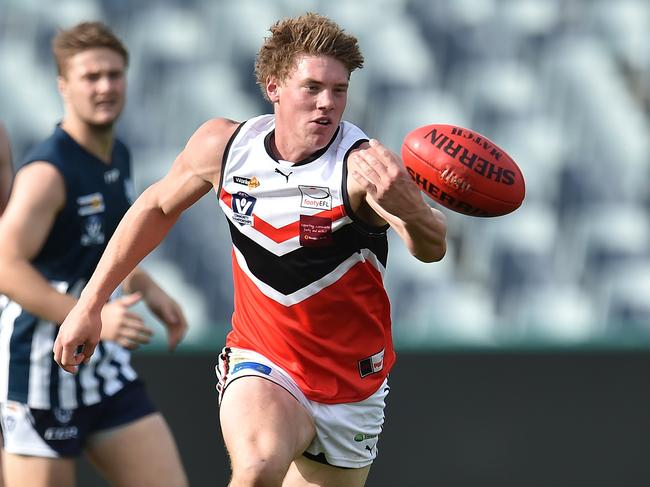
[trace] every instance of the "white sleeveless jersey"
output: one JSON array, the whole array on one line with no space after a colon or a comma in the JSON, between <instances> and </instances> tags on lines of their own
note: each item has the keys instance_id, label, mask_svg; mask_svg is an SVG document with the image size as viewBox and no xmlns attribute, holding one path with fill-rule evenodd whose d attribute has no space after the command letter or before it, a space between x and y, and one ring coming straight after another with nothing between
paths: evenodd
<instances>
[{"instance_id":1,"label":"white sleeveless jersey","mask_svg":"<svg viewBox=\"0 0 650 487\"><path fill-rule=\"evenodd\" d=\"M274 116L265 115L250 120L241 125L230 140L224 157L219 195L220 205L228 219L233 243L233 267L235 291L235 309L227 345L252 350L262 354L286 370L311 400L328 403L351 402L365 399L379 388L394 361L389 304L382 280L387 258L386 227L370 227L355 218L350 207L346 187L346 158L349 152L368 138L354 125L343 121L330 144L304 161L293 163L274 159L268 144L274 129Z\"/></svg>"}]
</instances>

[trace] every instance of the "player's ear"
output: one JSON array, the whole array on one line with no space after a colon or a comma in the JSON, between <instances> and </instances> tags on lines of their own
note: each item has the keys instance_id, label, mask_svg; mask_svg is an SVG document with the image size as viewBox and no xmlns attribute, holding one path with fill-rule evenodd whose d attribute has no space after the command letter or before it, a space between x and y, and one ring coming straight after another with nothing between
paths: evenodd
<instances>
[{"instance_id":1,"label":"player's ear","mask_svg":"<svg viewBox=\"0 0 650 487\"><path fill-rule=\"evenodd\" d=\"M272 76L269 76L266 81L266 89L267 95L269 99L273 104L279 101L279 84L276 78Z\"/></svg>"},{"instance_id":2,"label":"player's ear","mask_svg":"<svg viewBox=\"0 0 650 487\"><path fill-rule=\"evenodd\" d=\"M64 76L60 75L57 78L57 84L58 90L62 98L65 99L67 98L67 82Z\"/></svg>"}]
</instances>

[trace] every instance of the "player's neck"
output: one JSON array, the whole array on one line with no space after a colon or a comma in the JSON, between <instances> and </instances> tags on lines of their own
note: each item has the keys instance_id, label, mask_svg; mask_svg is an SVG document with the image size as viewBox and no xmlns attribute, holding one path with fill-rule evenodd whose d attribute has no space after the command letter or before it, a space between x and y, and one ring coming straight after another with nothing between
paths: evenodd
<instances>
[{"instance_id":1,"label":"player's neck","mask_svg":"<svg viewBox=\"0 0 650 487\"><path fill-rule=\"evenodd\" d=\"M269 145L272 152L277 159L296 163L302 161L310 156L318 150L311 147L305 147L301 139L291 138L291 134L286 134L278 133L278 128L277 126L269 141Z\"/></svg>"},{"instance_id":2,"label":"player's neck","mask_svg":"<svg viewBox=\"0 0 650 487\"><path fill-rule=\"evenodd\" d=\"M95 126L72 119L66 118L61 122L61 128L67 132L79 145L105 163L110 165L112 152L114 136L112 125L108 126Z\"/></svg>"}]
</instances>

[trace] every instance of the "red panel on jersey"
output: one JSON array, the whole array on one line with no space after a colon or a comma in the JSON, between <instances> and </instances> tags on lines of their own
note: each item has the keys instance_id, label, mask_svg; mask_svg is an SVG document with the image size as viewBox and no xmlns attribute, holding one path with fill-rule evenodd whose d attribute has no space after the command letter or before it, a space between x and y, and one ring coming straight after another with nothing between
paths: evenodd
<instances>
[{"instance_id":1,"label":"red panel on jersey","mask_svg":"<svg viewBox=\"0 0 650 487\"><path fill-rule=\"evenodd\" d=\"M382 276L370 262L358 262L337 281L308 298L291 306L286 306L264 295L250 278L241 269L233 256L235 299L235 312L233 316L233 329L228 335L227 346L249 349L262 354L288 372L309 399L323 403L357 402L367 398L379 388L396 360L392 344L389 301L382 284ZM364 376L360 373L360 362L368 363L368 359L384 349L383 369Z\"/></svg>"}]
</instances>

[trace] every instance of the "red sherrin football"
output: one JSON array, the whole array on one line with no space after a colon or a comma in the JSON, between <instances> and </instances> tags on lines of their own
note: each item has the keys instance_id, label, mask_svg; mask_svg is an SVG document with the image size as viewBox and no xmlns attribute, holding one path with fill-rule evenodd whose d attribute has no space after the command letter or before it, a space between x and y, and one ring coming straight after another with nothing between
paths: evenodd
<instances>
[{"instance_id":1,"label":"red sherrin football","mask_svg":"<svg viewBox=\"0 0 650 487\"><path fill-rule=\"evenodd\" d=\"M402 158L407 170L420 189L434 200L449 209L467 215L481 217L491 217L505 215L515 210L522 204L525 194L525 182L519 167L507 153L483 135L465 128L440 123L420 127L407 134L402 145Z\"/></svg>"}]
</instances>

